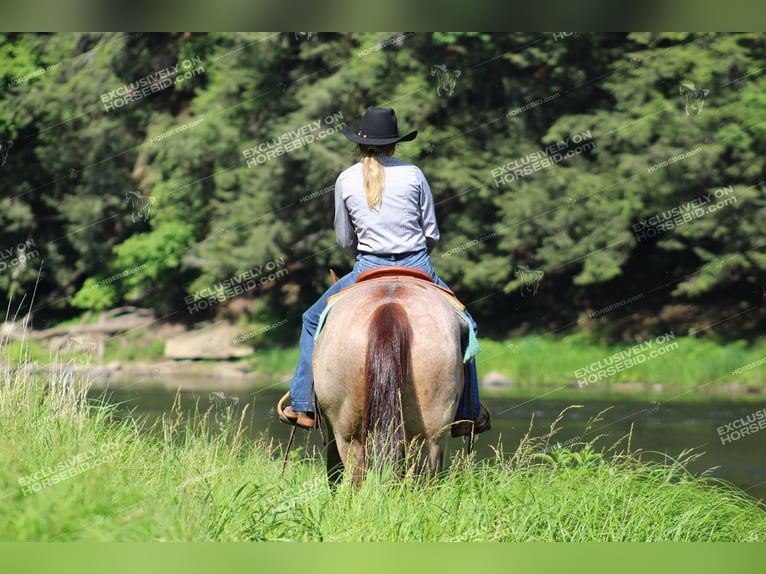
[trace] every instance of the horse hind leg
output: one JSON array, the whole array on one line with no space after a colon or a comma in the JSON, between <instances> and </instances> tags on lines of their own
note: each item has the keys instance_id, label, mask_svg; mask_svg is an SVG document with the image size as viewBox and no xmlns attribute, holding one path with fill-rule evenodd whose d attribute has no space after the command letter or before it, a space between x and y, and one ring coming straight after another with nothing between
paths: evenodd
<instances>
[{"instance_id":1,"label":"horse hind leg","mask_svg":"<svg viewBox=\"0 0 766 574\"><path fill-rule=\"evenodd\" d=\"M352 473L351 478L352 482L356 487L360 486L364 478L365 464L365 450L361 442L354 440L348 445L348 459L347 457L348 466Z\"/></svg>"},{"instance_id":2,"label":"horse hind leg","mask_svg":"<svg viewBox=\"0 0 766 574\"><path fill-rule=\"evenodd\" d=\"M416 448L410 450L414 457L410 462L410 469L414 471L414 475L426 478L432 478L436 476L443 467L443 444L432 441L424 441Z\"/></svg>"},{"instance_id":3,"label":"horse hind leg","mask_svg":"<svg viewBox=\"0 0 766 574\"><path fill-rule=\"evenodd\" d=\"M341 480L346 469L351 472L351 481L357 486L361 485L364 475L364 450L359 442L355 440L350 442L341 437L336 437L328 443L327 454L327 465L328 483L334 491Z\"/></svg>"},{"instance_id":4,"label":"horse hind leg","mask_svg":"<svg viewBox=\"0 0 766 574\"><path fill-rule=\"evenodd\" d=\"M364 475L364 452L360 444L357 440L353 440L349 441L341 437L336 436L328 446L328 459L327 457L328 480L333 491L342 479L345 472L350 472L351 482L357 486L361 485Z\"/></svg>"},{"instance_id":5,"label":"horse hind leg","mask_svg":"<svg viewBox=\"0 0 766 574\"><path fill-rule=\"evenodd\" d=\"M344 464L336 441L333 437L328 444L327 451L327 476L330 489L334 492L336 489L343 476L344 468Z\"/></svg>"},{"instance_id":6,"label":"horse hind leg","mask_svg":"<svg viewBox=\"0 0 766 574\"><path fill-rule=\"evenodd\" d=\"M435 476L443 469L443 459L444 451L443 444L437 443L431 443L428 448L428 469L432 477Z\"/></svg>"}]
</instances>

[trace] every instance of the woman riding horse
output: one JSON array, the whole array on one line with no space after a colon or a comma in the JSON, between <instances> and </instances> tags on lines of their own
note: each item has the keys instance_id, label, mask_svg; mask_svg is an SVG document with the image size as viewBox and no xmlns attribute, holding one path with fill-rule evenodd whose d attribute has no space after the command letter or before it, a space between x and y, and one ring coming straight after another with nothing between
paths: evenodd
<instances>
[{"instance_id":1,"label":"woman riding horse","mask_svg":"<svg viewBox=\"0 0 766 574\"><path fill-rule=\"evenodd\" d=\"M357 257L352 271L338 280L303 315L303 325L300 340L300 355L289 392L291 404L283 409L280 416L282 422L306 428L315 428L311 365L315 335L320 318L330 296L353 283L362 272L379 266L406 266L424 271L439 285L447 287L436 274L429 255L440 239L431 191L426 178L418 167L392 157L397 143L415 139L417 130L399 137L397 118L392 108L371 107L367 109L358 133L343 125L345 137L358 145L363 159L341 173L335 182L335 230L338 243L347 252ZM454 437L481 433L490 429L490 414L479 401L476 362L472 359L465 364L465 383L451 432ZM477 324L469 315L475 333Z\"/></svg>"}]
</instances>

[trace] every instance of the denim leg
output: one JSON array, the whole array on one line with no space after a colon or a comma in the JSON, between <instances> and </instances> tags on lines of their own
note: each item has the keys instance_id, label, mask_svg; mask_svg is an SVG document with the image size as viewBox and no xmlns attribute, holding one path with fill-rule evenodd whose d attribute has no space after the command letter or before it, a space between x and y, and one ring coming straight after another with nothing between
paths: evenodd
<instances>
[{"instance_id":1,"label":"denim leg","mask_svg":"<svg viewBox=\"0 0 766 574\"><path fill-rule=\"evenodd\" d=\"M479 418L481 411L479 399L478 378L474 357L470 361L464 364L465 385L459 401L455 417L455 420L461 420L468 419L476 421Z\"/></svg>"},{"instance_id":2,"label":"denim leg","mask_svg":"<svg viewBox=\"0 0 766 574\"><path fill-rule=\"evenodd\" d=\"M464 378L465 382L463 392L459 401L456 413L455 420L477 420L481 412L479 397L478 378L475 357L464 364ZM476 335L478 336L478 329L475 321L466 308L466 314ZM449 288L438 276L433 280L440 285Z\"/></svg>"},{"instance_id":3,"label":"denim leg","mask_svg":"<svg viewBox=\"0 0 766 574\"><path fill-rule=\"evenodd\" d=\"M296 411L305 412L313 412L313 399L312 384L313 380L311 367L314 345L314 337L321 314L325 308L329 297L355 281L357 273L351 272L341 278L334 284L303 314L302 328L299 346L300 350L298 363L290 387L291 407Z\"/></svg>"},{"instance_id":4,"label":"denim leg","mask_svg":"<svg viewBox=\"0 0 766 574\"><path fill-rule=\"evenodd\" d=\"M293 377L289 392L290 392L291 405L294 410L304 412L306 411L313 412L311 392L312 373L311 372L311 362L313 353L314 343L313 337L306 326L306 315L304 312L303 319L303 326L301 331L299 347L300 351L298 362Z\"/></svg>"}]
</instances>

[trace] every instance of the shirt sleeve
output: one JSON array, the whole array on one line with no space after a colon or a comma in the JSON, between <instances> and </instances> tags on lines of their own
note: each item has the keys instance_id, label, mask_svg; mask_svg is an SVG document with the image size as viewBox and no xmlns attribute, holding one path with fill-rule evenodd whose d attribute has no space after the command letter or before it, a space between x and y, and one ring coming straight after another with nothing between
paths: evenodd
<instances>
[{"instance_id":1,"label":"shirt sleeve","mask_svg":"<svg viewBox=\"0 0 766 574\"><path fill-rule=\"evenodd\" d=\"M420 170L418 170L420 190L420 201L421 223L425 236L427 249L429 253L436 245L439 241L440 235L436 219L434 202L430 187L425 177Z\"/></svg>"},{"instance_id":2,"label":"shirt sleeve","mask_svg":"<svg viewBox=\"0 0 766 574\"><path fill-rule=\"evenodd\" d=\"M334 226L338 245L346 252L352 255L356 255L357 251L357 236L343 198L342 191L342 183L340 177L336 180L335 187L335 207Z\"/></svg>"}]
</instances>

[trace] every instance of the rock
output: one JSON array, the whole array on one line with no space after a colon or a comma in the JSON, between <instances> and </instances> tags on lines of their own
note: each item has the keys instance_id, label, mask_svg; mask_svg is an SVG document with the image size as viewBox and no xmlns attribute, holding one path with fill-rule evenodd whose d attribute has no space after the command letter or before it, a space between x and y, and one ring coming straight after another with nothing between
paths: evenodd
<instances>
[{"instance_id":1,"label":"rock","mask_svg":"<svg viewBox=\"0 0 766 574\"><path fill-rule=\"evenodd\" d=\"M104 338L109 335L139 328L154 327L157 322L151 309L140 309L132 307L125 307L103 312L96 324L81 324L50 328L39 331L34 330L29 333L30 339L48 339L52 337L63 337L72 336L81 337L101 334Z\"/></svg>"},{"instance_id":2,"label":"rock","mask_svg":"<svg viewBox=\"0 0 766 574\"><path fill-rule=\"evenodd\" d=\"M7 340L19 340L29 335L29 330L24 321L23 320L18 322L6 321L0 323L0 337Z\"/></svg>"},{"instance_id":3,"label":"rock","mask_svg":"<svg viewBox=\"0 0 766 574\"><path fill-rule=\"evenodd\" d=\"M509 387L513 385L513 381L505 376L503 373L496 371L492 371L480 378L479 385L486 388L496 388Z\"/></svg>"},{"instance_id":4,"label":"rock","mask_svg":"<svg viewBox=\"0 0 766 574\"><path fill-rule=\"evenodd\" d=\"M177 360L184 359L229 359L242 357L252 354L252 349L247 345L235 345L233 341L242 332L237 327L225 324L215 324L215 325L173 336L166 341L164 353L165 357Z\"/></svg>"}]
</instances>

